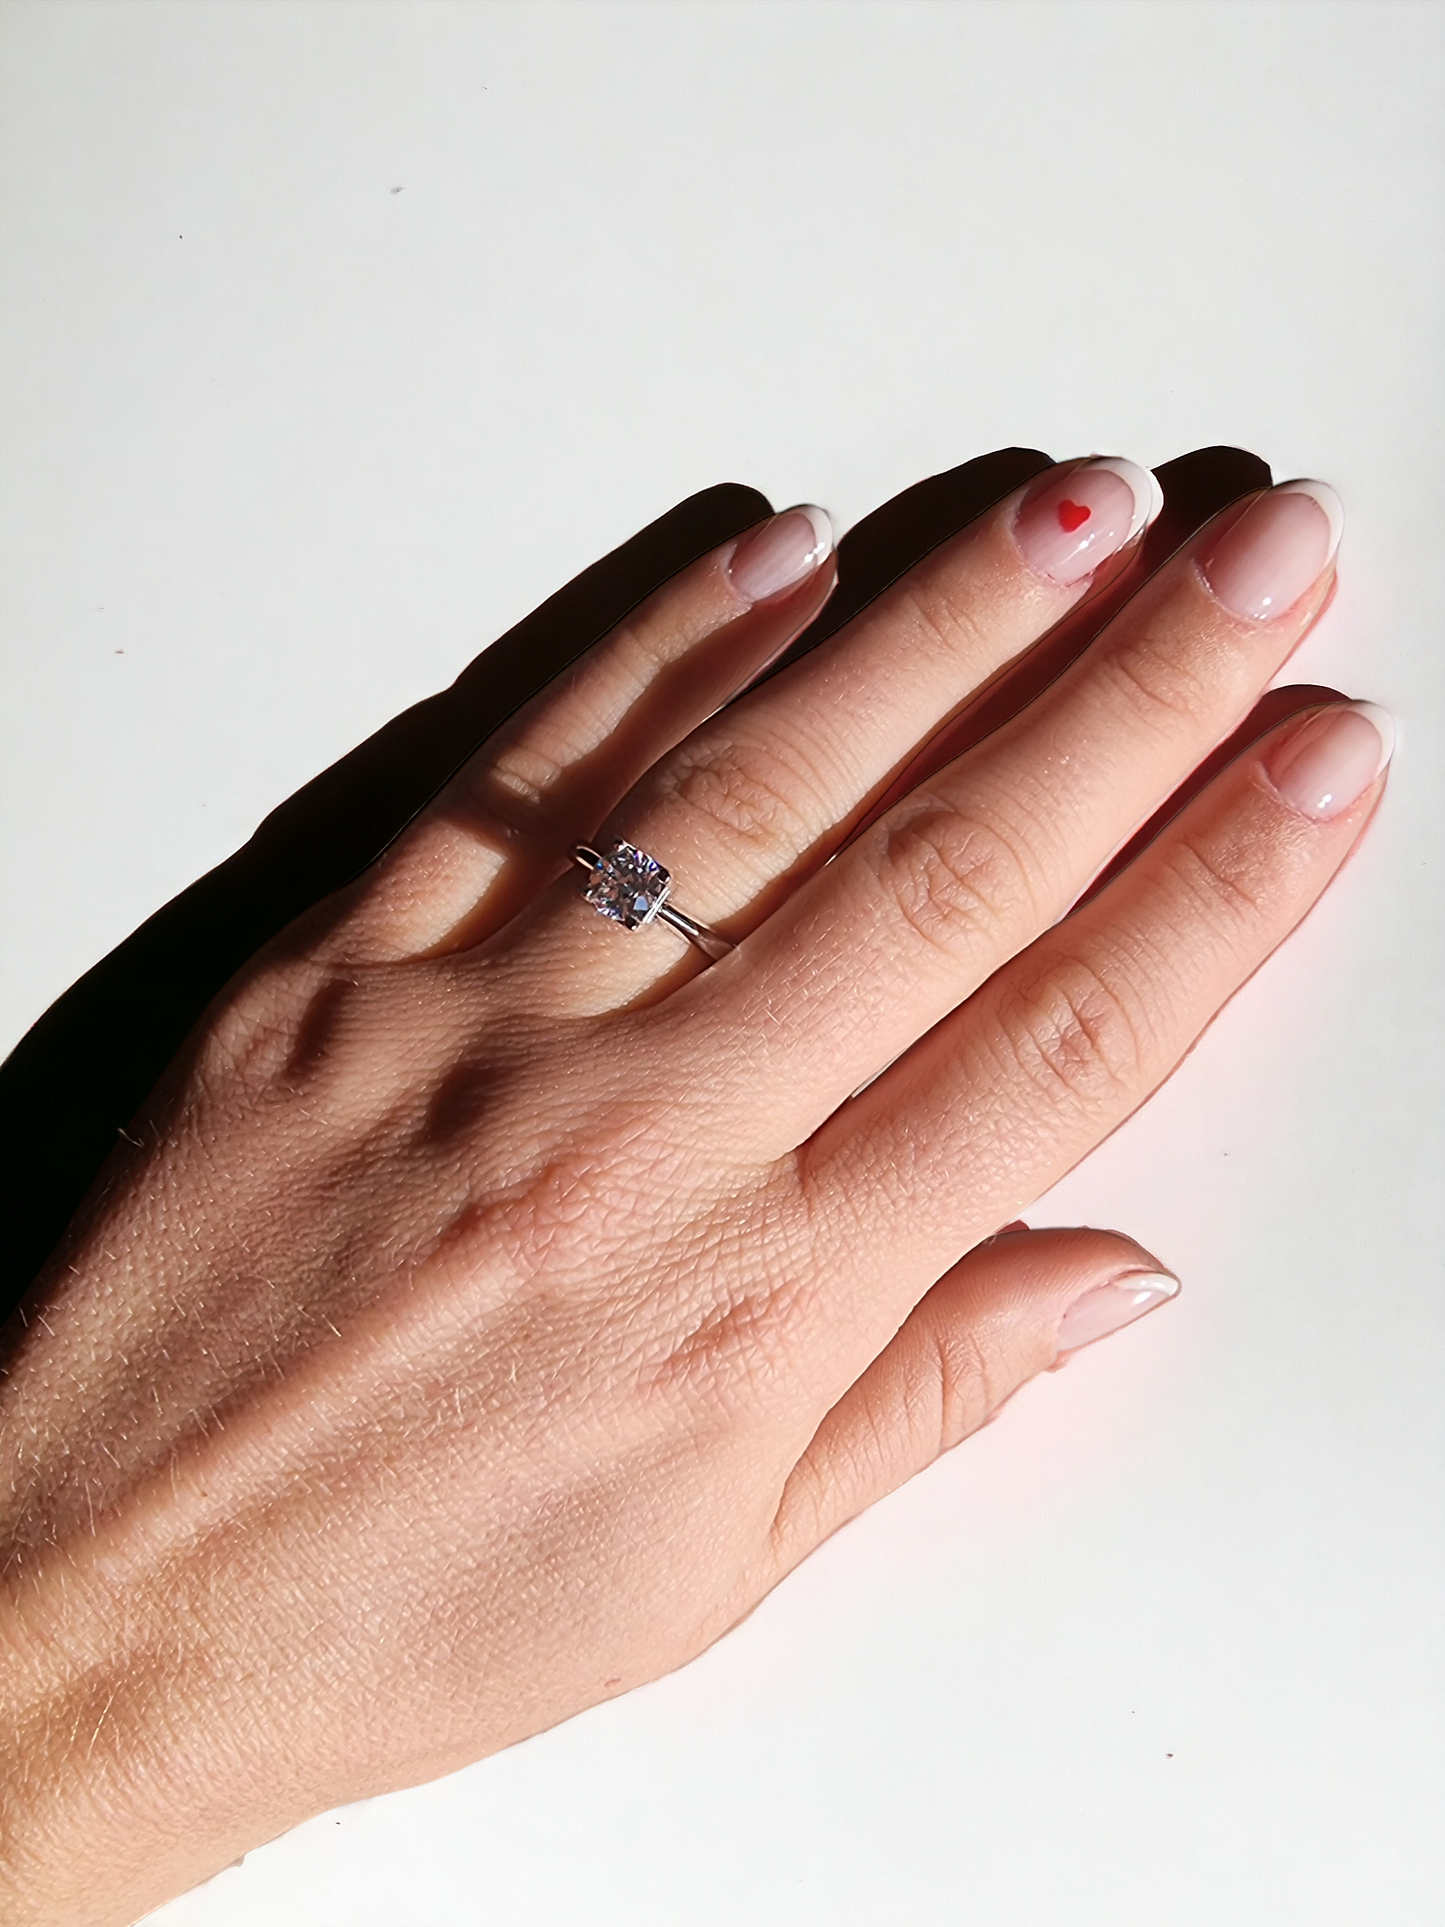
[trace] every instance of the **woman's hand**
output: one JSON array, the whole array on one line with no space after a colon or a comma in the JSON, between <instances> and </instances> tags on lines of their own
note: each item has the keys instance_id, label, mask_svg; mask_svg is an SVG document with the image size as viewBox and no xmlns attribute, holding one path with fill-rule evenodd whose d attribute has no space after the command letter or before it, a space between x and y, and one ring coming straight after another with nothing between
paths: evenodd
<instances>
[{"instance_id":1,"label":"woman's hand","mask_svg":"<svg viewBox=\"0 0 1445 1927\"><path fill-rule=\"evenodd\" d=\"M783 514L683 574L498 736L371 873L274 944L223 998L155 1098L27 1307L0 1400L1 1693L7 1922L124 1923L316 1810L443 1773L682 1663L729 1627L826 1535L988 1419L1022 1381L1169 1296L1174 1280L1116 1234L998 1230L1138 1106L1329 881L1377 802L1388 752L1376 711L1342 704L1290 721L1243 754L1104 890L1067 915L1116 850L1251 708L1330 595L1338 509L1319 485L1291 485L1230 508L1145 584L1074 666L1009 723L868 820L923 741L1129 557L1152 505L1149 477L1124 463L1056 468L944 545L824 646L723 710L815 613L832 579L823 525L812 511ZM567 848L621 837L672 872L678 906L739 946L714 967L665 926L627 932L584 903Z\"/></svg>"}]
</instances>

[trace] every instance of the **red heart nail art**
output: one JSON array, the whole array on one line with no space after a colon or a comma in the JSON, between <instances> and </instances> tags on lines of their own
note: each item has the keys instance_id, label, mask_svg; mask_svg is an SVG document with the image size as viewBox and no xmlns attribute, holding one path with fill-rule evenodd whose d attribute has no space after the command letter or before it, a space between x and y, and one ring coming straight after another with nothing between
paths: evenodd
<instances>
[{"instance_id":1,"label":"red heart nail art","mask_svg":"<svg viewBox=\"0 0 1445 1927\"><path fill-rule=\"evenodd\" d=\"M1059 504L1057 512L1060 525L1065 532L1073 532L1091 517L1091 509L1067 499Z\"/></svg>"}]
</instances>

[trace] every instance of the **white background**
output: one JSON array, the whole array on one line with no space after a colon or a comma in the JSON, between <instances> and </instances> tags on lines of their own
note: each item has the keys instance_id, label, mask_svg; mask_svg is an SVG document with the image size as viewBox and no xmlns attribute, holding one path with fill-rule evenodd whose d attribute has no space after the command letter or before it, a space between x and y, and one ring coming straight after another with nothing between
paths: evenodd
<instances>
[{"instance_id":1,"label":"white background","mask_svg":"<svg viewBox=\"0 0 1445 1927\"><path fill-rule=\"evenodd\" d=\"M1030 1216L1126 1226L1184 1275L1182 1301L1025 1393L1002 1421L832 1543L739 1630L686 1672L439 1784L320 1818L161 1914L165 1927L913 1927L1435 1927L1445 1914L1441 1845L1440 791L1445 10L1389 0L932 0L581 0L581 4L11 0L0 6L0 632L5 650L4 1041L149 911L237 845L269 806L404 704L432 690L551 589L690 490L727 478L827 504L845 524L916 477L1006 441L1157 461L1224 440L1340 487L1348 513L1340 600L1289 673L1389 704L1404 726L1391 793L1364 849L1296 940L1240 996L1166 1091Z\"/></svg>"}]
</instances>

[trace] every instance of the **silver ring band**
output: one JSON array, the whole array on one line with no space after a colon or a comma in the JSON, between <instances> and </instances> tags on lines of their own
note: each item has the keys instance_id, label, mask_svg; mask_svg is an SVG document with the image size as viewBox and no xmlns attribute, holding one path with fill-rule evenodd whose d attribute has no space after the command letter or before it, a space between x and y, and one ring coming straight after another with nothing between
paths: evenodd
<instances>
[{"instance_id":1,"label":"silver ring band","mask_svg":"<svg viewBox=\"0 0 1445 1927\"><path fill-rule=\"evenodd\" d=\"M682 913L670 902L671 876L666 869L634 845L619 839L602 852L585 843L572 846L569 859L590 874L583 891L584 900L605 917L631 931L656 922L670 926L715 962L736 947L726 939Z\"/></svg>"}]
</instances>

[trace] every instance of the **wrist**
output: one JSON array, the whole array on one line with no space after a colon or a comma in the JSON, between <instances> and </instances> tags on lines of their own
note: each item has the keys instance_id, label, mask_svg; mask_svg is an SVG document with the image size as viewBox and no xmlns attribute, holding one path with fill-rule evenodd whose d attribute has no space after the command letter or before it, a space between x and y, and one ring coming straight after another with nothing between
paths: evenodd
<instances>
[{"instance_id":1,"label":"wrist","mask_svg":"<svg viewBox=\"0 0 1445 1927\"><path fill-rule=\"evenodd\" d=\"M189 1669L176 1632L145 1624L128 1599L113 1598L107 1624L99 1622L83 1580L62 1585L58 1567L44 1559L23 1568L23 1580L0 1599L0 1918L10 1927L123 1927L196 1885L259 1841L285 1829L289 1819L267 1826L243 1795L247 1775L235 1775L223 1795L230 1726L220 1706L210 1722L190 1717L186 1695L173 1690L175 1674Z\"/></svg>"}]
</instances>

